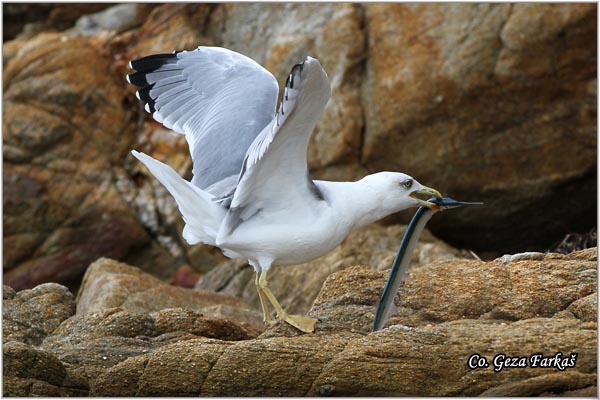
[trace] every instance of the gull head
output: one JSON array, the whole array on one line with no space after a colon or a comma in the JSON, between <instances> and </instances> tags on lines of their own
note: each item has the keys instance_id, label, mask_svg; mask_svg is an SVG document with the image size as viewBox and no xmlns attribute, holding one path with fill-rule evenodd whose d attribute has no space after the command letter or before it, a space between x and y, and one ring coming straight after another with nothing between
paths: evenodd
<instances>
[{"instance_id":1,"label":"gull head","mask_svg":"<svg viewBox=\"0 0 600 400\"><path fill-rule=\"evenodd\" d=\"M380 200L380 206L392 212L394 212L413 207L424 206L436 209L437 205L426 200L432 197L442 197L441 192L421 184L417 180L406 174L394 172L381 172L367 176L369 185L376 193Z\"/></svg>"}]
</instances>

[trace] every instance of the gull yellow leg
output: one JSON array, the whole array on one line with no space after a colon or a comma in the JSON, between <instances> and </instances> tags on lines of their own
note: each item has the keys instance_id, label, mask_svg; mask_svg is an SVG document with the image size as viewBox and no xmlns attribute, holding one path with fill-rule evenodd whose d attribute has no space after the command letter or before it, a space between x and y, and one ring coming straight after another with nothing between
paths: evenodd
<instances>
[{"instance_id":1,"label":"gull yellow leg","mask_svg":"<svg viewBox=\"0 0 600 400\"><path fill-rule=\"evenodd\" d=\"M268 287L267 278L267 271L263 270L260 274L258 281L259 291L262 290L264 294L272 304L277 314L277 317L300 330L306 333L310 333L314 332L314 329L317 319L287 314L283 309Z\"/></svg>"},{"instance_id":2,"label":"gull yellow leg","mask_svg":"<svg viewBox=\"0 0 600 400\"><path fill-rule=\"evenodd\" d=\"M264 292L260 286L259 283L259 279L260 273L256 271L255 279L255 283L258 293L263 313L263 321L266 323L272 323L273 321L270 315L267 302L267 299Z\"/></svg>"}]
</instances>

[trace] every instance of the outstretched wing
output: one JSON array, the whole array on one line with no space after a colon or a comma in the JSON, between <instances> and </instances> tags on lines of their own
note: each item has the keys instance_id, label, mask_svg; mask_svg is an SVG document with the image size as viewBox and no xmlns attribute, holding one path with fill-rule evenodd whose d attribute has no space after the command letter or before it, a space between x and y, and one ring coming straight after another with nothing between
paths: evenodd
<instances>
[{"instance_id":1,"label":"outstretched wing","mask_svg":"<svg viewBox=\"0 0 600 400\"><path fill-rule=\"evenodd\" d=\"M232 192L235 187L247 150L256 137L274 117L278 92L277 81L270 72L248 57L227 49L215 47L199 47L196 50L152 55L130 62L130 67L138 72L126 76L128 82L139 87L136 97L145 102L145 110L152 114L153 118L168 128L185 135L193 161L193 176L192 183L216 196L222 196Z\"/></svg>"},{"instance_id":2,"label":"outstretched wing","mask_svg":"<svg viewBox=\"0 0 600 400\"><path fill-rule=\"evenodd\" d=\"M219 231L218 240L232 233L239 225L259 212L276 212L282 208L287 209L291 207L311 207L314 203L323 199L318 188L309 176L306 157L308 144L313 130L330 96L330 86L326 73L316 59L309 57L302 63L294 66L286 82L284 92L277 115L262 131L251 144L244 159L238 184L233 195L228 213Z\"/></svg>"}]
</instances>

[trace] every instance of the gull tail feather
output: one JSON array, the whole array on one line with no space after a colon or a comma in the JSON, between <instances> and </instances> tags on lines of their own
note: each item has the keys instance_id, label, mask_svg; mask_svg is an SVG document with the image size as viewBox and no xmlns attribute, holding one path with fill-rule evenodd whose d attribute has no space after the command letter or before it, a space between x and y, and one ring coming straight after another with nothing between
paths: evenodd
<instances>
[{"instance_id":1,"label":"gull tail feather","mask_svg":"<svg viewBox=\"0 0 600 400\"><path fill-rule=\"evenodd\" d=\"M225 209L217 203L213 201L213 196L185 180L169 166L143 153L132 149L131 153L148 168L153 175L160 181L175 199L181 214L186 224L183 230L183 237L190 244L195 244L200 242L212 245L216 245L215 241L219 227L226 213Z\"/></svg>"}]
</instances>

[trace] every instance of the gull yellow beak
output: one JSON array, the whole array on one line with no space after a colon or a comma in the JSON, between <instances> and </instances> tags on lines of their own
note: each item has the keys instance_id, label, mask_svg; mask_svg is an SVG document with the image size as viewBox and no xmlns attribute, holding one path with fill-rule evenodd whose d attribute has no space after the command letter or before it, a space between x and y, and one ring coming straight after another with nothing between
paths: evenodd
<instances>
[{"instance_id":1,"label":"gull yellow beak","mask_svg":"<svg viewBox=\"0 0 600 400\"><path fill-rule=\"evenodd\" d=\"M408 195L415 199L421 206L425 206L429 208L435 208L439 207L435 204L419 198L416 196L422 196L428 198L433 197L431 196L438 197L442 197L441 193L435 189L424 186L422 188L413 192Z\"/></svg>"}]
</instances>

